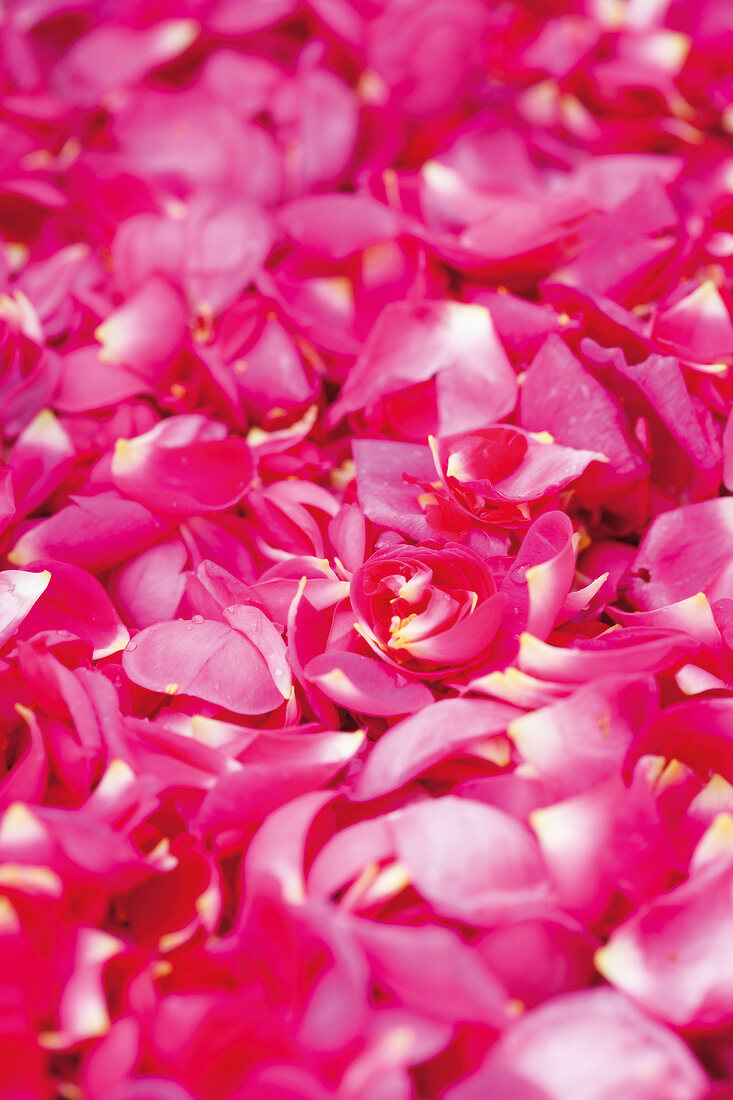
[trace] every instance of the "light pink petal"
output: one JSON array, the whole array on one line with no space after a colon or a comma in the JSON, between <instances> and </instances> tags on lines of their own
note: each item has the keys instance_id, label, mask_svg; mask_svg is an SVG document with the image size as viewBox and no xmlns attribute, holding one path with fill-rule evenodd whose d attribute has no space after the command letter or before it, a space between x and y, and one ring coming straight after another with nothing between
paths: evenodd
<instances>
[{"instance_id":1,"label":"light pink petal","mask_svg":"<svg viewBox=\"0 0 733 1100\"><path fill-rule=\"evenodd\" d=\"M204 200L200 202L193 201L183 227L185 236L185 287L190 307L197 312L211 310L216 314L231 305L258 273L273 244L274 232L270 219L263 210L252 204L240 201L226 202L219 199L214 202Z\"/></svg>"},{"instance_id":2,"label":"light pink petal","mask_svg":"<svg viewBox=\"0 0 733 1100\"><path fill-rule=\"evenodd\" d=\"M290 237L309 251L337 261L398 235L400 220L392 209L376 201L365 193L343 194L336 193L328 195L312 195L298 199L280 209L278 219Z\"/></svg>"},{"instance_id":3,"label":"light pink petal","mask_svg":"<svg viewBox=\"0 0 733 1100\"><path fill-rule=\"evenodd\" d=\"M514 562L502 581L501 592L506 601L504 616L491 654L492 664L501 669L512 662L518 649L522 632L527 630L527 624L533 619L545 638L549 633L570 591L575 569L572 522L564 513L553 511L540 516L527 531Z\"/></svg>"},{"instance_id":4,"label":"light pink petal","mask_svg":"<svg viewBox=\"0 0 733 1100\"><path fill-rule=\"evenodd\" d=\"M628 612L616 609L609 609L610 616L624 627L641 627L678 630L686 632L715 654L724 655L723 640L708 599L702 592L686 599L652 611Z\"/></svg>"},{"instance_id":5,"label":"light pink petal","mask_svg":"<svg viewBox=\"0 0 733 1100\"><path fill-rule=\"evenodd\" d=\"M636 673L659 671L696 652L700 644L683 632L671 630L653 630L629 627L622 631L613 629L590 641L584 640L570 647L564 648L547 644L526 633L521 635L518 659L519 668L533 676L566 683L582 683L603 675L632 675Z\"/></svg>"},{"instance_id":6,"label":"light pink petal","mask_svg":"<svg viewBox=\"0 0 733 1100\"><path fill-rule=\"evenodd\" d=\"M527 630L536 637L545 639L550 633L569 593L575 574L575 549L571 526L560 521L560 513L555 513L554 533L551 526L552 512L538 520L531 530L537 535L541 534L552 547L559 546L553 556L545 558L546 550L538 551L544 556L535 564L530 564L526 569L525 576L528 592ZM528 551L527 561L531 560Z\"/></svg>"},{"instance_id":7,"label":"light pink petal","mask_svg":"<svg viewBox=\"0 0 733 1100\"><path fill-rule=\"evenodd\" d=\"M718 362L728 362L733 356L733 321L714 281L708 280L701 283L673 305L656 315L653 328L654 338L673 354L696 363L711 364Z\"/></svg>"},{"instance_id":8,"label":"light pink petal","mask_svg":"<svg viewBox=\"0 0 733 1100\"><path fill-rule=\"evenodd\" d=\"M260 821L278 807L298 796L322 786L343 769L363 744L364 734L359 731L343 733L262 734L240 756L241 766L219 777L215 785L206 795L196 817L196 826L205 832L216 835L227 829L242 828Z\"/></svg>"},{"instance_id":9,"label":"light pink petal","mask_svg":"<svg viewBox=\"0 0 733 1100\"><path fill-rule=\"evenodd\" d=\"M484 307L453 302L424 302L420 303L397 303L387 306L371 333L330 414L333 421L349 413L362 409L368 414L383 399L435 378L437 382L437 430L442 434L469 430L497 420L513 409L518 390L514 372L496 335L489 312Z\"/></svg>"},{"instance_id":10,"label":"light pink petal","mask_svg":"<svg viewBox=\"0 0 733 1100\"><path fill-rule=\"evenodd\" d=\"M606 1100L612 1096L633 1095L635 1100L705 1100L710 1086L709 1078L682 1039L665 1027L647 1017L616 991L602 988L569 993L553 999L519 1019L494 1046L483 1066L473 1078L446 1091L446 1100L475 1100L494 1095L494 1080L508 1090L499 1094L502 1100L570 1100Z\"/></svg>"},{"instance_id":11,"label":"light pink petal","mask_svg":"<svg viewBox=\"0 0 733 1100\"><path fill-rule=\"evenodd\" d=\"M551 335L543 345L529 368L520 392L520 412L522 425L534 431L548 430L558 442L575 448L590 449L604 454L610 467L594 467L594 479L598 489L625 484L644 475L646 465L632 437L630 426L620 404L579 362L559 336Z\"/></svg>"},{"instance_id":12,"label":"light pink petal","mask_svg":"<svg viewBox=\"0 0 733 1100\"><path fill-rule=\"evenodd\" d=\"M97 345L86 345L71 351L59 358L60 374L58 391L53 405L60 413L75 414L111 407L131 397L157 391L167 369L151 373L146 377L130 367L104 359L104 351Z\"/></svg>"},{"instance_id":13,"label":"light pink petal","mask_svg":"<svg viewBox=\"0 0 733 1100\"><path fill-rule=\"evenodd\" d=\"M629 787L616 775L569 798L532 810L529 819L550 872L557 898L563 909L588 924L601 918L618 894L637 903L662 891L668 881L672 852L655 785L660 777L659 760L646 760L639 763Z\"/></svg>"},{"instance_id":14,"label":"light pink petal","mask_svg":"<svg viewBox=\"0 0 733 1100\"><path fill-rule=\"evenodd\" d=\"M442 760L460 752L475 743L504 731L519 714L517 710L502 703L472 699L445 699L424 707L416 714L402 720L385 732L373 747L354 785L352 798L360 801L378 797L398 789L408 781Z\"/></svg>"},{"instance_id":15,"label":"light pink petal","mask_svg":"<svg viewBox=\"0 0 733 1100\"><path fill-rule=\"evenodd\" d=\"M9 639L14 635L35 604L45 591L50 583L51 575L49 571L37 572L29 572L18 570L5 570L0 573L0 646L4 646Z\"/></svg>"},{"instance_id":16,"label":"light pink petal","mask_svg":"<svg viewBox=\"0 0 733 1100\"><path fill-rule=\"evenodd\" d=\"M558 799L578 793L619 771L634 736L655 714L658 692L653 677L600 679L578 689L566 698L515 718L507 729L522 758L542 780L553 797Z\"/></svg>"},{"instance_id":17,"label":"light pink petal","mask_svg":"<svg viewBox=\"0 0 733 1100\"><path fill-rule=\"evenodd\" d=\"M365 951L376 980L407 1006L451 1023L474 1021L483 1025L501 1027L508 1021L508 996L500 983L483 963L476 950L466 944L451 930L439 926L407 927L387 925L374 921L354 919L352 928ZM425 966L425 959L430 959L430 966Z\"/></svg>"},{"instance_id":18,"label":"light pink petal","mask_svg":"<svg viewBox=\"0 0 733 1100\"><path fill-rule=\"evenodd\" d=\"M100 25L76 41L51 72L51 82L66 100L78 106L89 108L95 106L106 93L137 82L150 70L170 60L186 50L197 36L199 28L195 21L181 19L160 22L146 30L134 30L121 25Z\"/></svg>"},{"instance_id":19,"label":"light pink petal","mask_svg":"<svg viewBox=\"0 0 733 1100\"><path fill-rule=\"evenodd\" d=\"M369 871L377 872L380 862L389 860L394 856L395 844L384 817L363 819L338 831L320 848L308 872L307 881L309 896L316 898L327 898L340 891L353 880L356 888L350 895L349 907L356 909L377 876ZM362 875L366 871L367 884L364 889Z\"/></svg>"},{"instance_id":20,"label":"light pink petal","mask_svg":"<svg viewBox=\"0 0 733 1100\"><path fill-rule=\"evenodd\" d=\"M156 623L174 618L179 608L186 586L185 568L188 556L186 548L180 539L174 538L157 543L133 557L112 574L110 580L110 590L125 622L130 626L140 629Z\"/></svg>"},{"instance_id":21,"label":"light pink petal","mask_svg":"<svg viewBox=\"0 0 733 1100\"><path fill-rule=\"evenodd\" d=\"M370 715L400 715L417 710L433 701L433 696L427 686L373 658L345 651L332 653L324 653L311 659L305 667L304 676L333 702L354 711Z\"/></svg>"},{"instance_id":22,"label":"light pink petal","mask_svg":"<svg viewBox=\"0 0 733 1100\"><path fill-rule=\"evenodd\" d=\"M319 812L331 803L336 795L330 791L313 791L301 795L271 813L255 835L246 855L243 878L246 897L263 896L279 898L298 904L305 899L304 863L306 843L310 829Z\"/></svg>"},{"instance_id":23,"label":"light pink petal","mask_svg":"<svg viewBox=\"0 0 733 1100\"><path fill-rule=\"evenodd\" d=\"M733 498L719 498L681 506L664 513L653 520L641 542L638 553L628 574L627 585L630 598L638 608L646 611L672 604L705 590L731 558L731 538L733 534Z\"/></svg>"},{"instance_id":24,"label":"light pink petal","mask_svg":"<svg viewBox=\"0 0 733 1100\"><path fill-rule=\"evenodd\" d=\"M697 871L689 881L650 903L614 931L607 945L596 954L596 965L603 976L647 1012L675 1027L711 1028L727 1024L733 1016L733 973L725 945L732 907L732 873L728 861L723 867L718 864Z\"/></svg>"},{"instance_id":25,"label":"light pink petal","mask_svg":"<svg viewBox=\"0 0 733 1100\"><path fill-rule=\"evenodd\" d=\"M429 447L417 444L379 439L356 439L351 443L354 456L359 502L366 516L373 522L417 540L429 538L433 533L418 502L420 487L406 480L403 474L428 483L435 479L435 466Z\"/></svg>"},{"instance_id":26,"label":"light pink petal","mask_svg":"<svg viewBox=\"0 0 733 1100\"><path fill-rule=\"evenodd\" d=\"M664 186L653 177L645 180L616 210L595 222L588 242L575 259L554 276L560 280L607 297L630 307L642 296L656 290L655 278L664 264L670 262L676 249L679 215Z\"/></svg>"},{"instance_id":27,"label":"light pink petal","mask_svg":"<svg viewBox=\"0 0 733 1100\"><path fill-rule=\"evenodd\" d=\"M474 924L494 925L510 912L513 920L521 913L539 908L550 899L551 889L539 848L529 831L512 817L488 805L450 796L409 805L389 822L398 857L405 866L412 884L440 915Z\"/></svg>"}]
</instances>

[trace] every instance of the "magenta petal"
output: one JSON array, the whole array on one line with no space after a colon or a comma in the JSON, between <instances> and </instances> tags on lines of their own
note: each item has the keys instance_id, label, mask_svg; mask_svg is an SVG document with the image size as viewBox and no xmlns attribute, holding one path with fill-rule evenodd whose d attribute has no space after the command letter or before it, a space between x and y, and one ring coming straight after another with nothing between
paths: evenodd
<instances>
[{"instance_id":1,"label":"magenta petal","mask_svg":"<svg viewBox=\"0 0 733 1100\"><path fill-rule=\"evenodd\" d=\"M22 636L27 638L42 630L67 630L92 644L94 658L98 659L120 651L125 647L130 637L105 589L97 579L82 569L67 563L51 563L49 583L43 595L23 623Z\"/></svg>"},{"instance_id":2,"label":"magenta petal","mask_svg":"<svg viewBox=\"0 0 733 1100\"><path fill-rule=\"evenodd\" d=\"M38 559L57 559L68 562L92 573L102 572L159 539L166 533L168 525L138 503L126 500L112 491L88 497L71 496L72 503L47 518L36 522L18 540L8 555L9 560L15 564L25 564Z\"/></svg>"},{"instance_id":3,"label":"magenta petal","mask_svg":"<svg viewBox=\"0 0 733 1100\"><path fill-rule=\"evenodd\" d=\"M222 510L232 506L244 495L253 475L249 447L243 439L233 437L225 438L217 429L217 425L197 416L180 416L163 421L145 435L129 440L118 440L112 460L111 471L115 485L122 492L150 508L169 513L193 515Z\"/></svg>"}]
</instances>

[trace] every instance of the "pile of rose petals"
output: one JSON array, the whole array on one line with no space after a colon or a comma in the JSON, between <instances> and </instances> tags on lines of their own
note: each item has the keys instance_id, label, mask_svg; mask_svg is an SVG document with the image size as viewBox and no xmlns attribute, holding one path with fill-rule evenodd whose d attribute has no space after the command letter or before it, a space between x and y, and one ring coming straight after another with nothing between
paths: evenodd
<instances>
[{"instance_id":1,"label":"pile of rose petals","mask_svg":"<svg viewBox=\"0 0 733 1100\"><path fill-rule=\"evenodd\" d=\"M722 1100L733 1096L733 99L733 4L712 0L5 0L0 32L0 1100Z\"/></svg>"}]
</instances>

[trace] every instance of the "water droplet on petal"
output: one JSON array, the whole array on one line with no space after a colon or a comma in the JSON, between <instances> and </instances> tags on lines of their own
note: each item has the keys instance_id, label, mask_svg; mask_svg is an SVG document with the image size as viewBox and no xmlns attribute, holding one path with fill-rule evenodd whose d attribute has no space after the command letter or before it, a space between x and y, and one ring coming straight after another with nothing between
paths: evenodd
<instances>
[{"instance_id":1,"label":"water droplet on petal","mask_svg":"<svg viewBox=\"0 0 733 1100\"><path fill-rule=\"evenodd\" d=\"M130 641L127 646L126 648L128 652L130 652L134 651L137 647L137 643L134 641Z\"/></svg>"},{"instance_id":2,"label":"water droplet on petal","mask_svg":"<svg viewBox=\"0 0 733 1100\"><path fill-rule=\"evenodd\" d=\"M196 624L200 624L204 622L203 615L197 614L192 617L192 623Z\"/></svg>"}]
</instances>

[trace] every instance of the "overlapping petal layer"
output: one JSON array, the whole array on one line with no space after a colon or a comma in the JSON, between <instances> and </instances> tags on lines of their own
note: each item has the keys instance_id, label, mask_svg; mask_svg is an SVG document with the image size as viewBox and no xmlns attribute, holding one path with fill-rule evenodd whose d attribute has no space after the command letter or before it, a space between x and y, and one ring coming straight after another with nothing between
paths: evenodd
<instances>
[{"instance_id":1,"label":"overlapping petal layer","mask_svg":"<svg viewBox=\"0 0 733 1100\"><path fill-rule=\"evenodd\" d=\"M729 0L334 0L7 0L0 24L0 1100L709 1100L733 1096L733 978L728 941L733 914L733 719L733 16Z\"/></svg>"}]
</instances>

